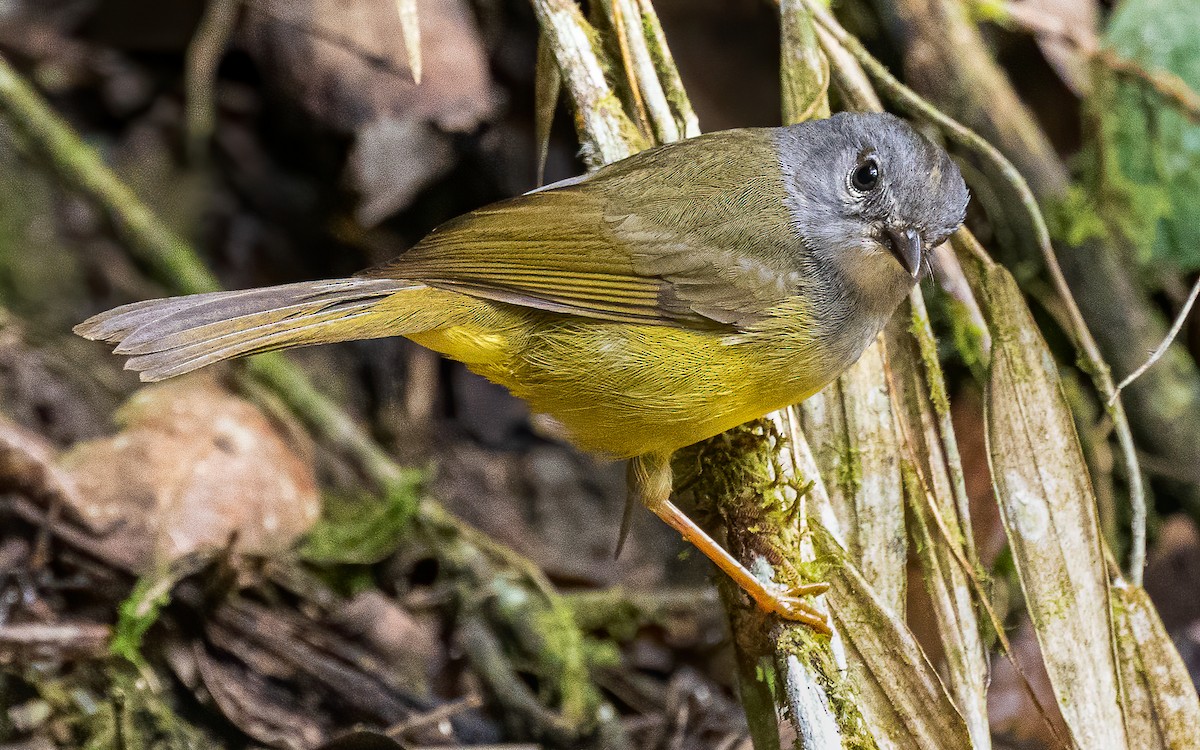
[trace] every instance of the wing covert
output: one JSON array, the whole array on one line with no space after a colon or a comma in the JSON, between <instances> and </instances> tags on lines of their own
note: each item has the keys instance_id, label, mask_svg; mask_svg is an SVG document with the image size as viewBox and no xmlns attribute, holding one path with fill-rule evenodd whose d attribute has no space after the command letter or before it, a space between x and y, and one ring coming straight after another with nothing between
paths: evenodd
<instances>
[{"instance_id":1,"label":"wing covert","mask_svg":"<svg viewBox=\"0 0 1200 750\"><path fill-rule=\"evenodd\" d=\"M801 279L791 262L787 244L791 242L778 169L730 175L729 144L713 143L724 138L758 136L735 146L743 152L771 145L764 131L726 131L647 151L602 169L592 175L482 208L441 225L406 254L367 275L410 279L479 297L548 311L623 322L706 328L740 329L759 321L796 291Z\"/></svg>"}]
</instances>

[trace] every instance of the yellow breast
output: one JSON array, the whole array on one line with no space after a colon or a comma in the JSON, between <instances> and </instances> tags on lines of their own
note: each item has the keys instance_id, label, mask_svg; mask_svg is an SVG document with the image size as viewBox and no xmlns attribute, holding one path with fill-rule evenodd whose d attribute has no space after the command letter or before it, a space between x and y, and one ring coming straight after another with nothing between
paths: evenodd
<instances>
[{"instance_id":1,"label":"yellow breast","mask_svg":"<svg viewBox=\"0 0 1200 750\"><path fill-rule=\"evenodd\" d=\"M800 400L819 389L832 375L797 307L773 318L759 330L736 334L661 326L591 321L489 304L467 323L410 336L413 340L463 362L474 371L502 385L531 404L533 409L557 419L581 448L617 457L673 451Z\"/></svg>"}]
</instances>

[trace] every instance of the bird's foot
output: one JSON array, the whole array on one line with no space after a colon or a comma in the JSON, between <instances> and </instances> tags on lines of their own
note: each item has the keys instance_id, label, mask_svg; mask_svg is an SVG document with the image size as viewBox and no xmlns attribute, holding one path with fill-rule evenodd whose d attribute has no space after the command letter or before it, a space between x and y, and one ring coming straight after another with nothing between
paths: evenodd
<instances>
[{"instance_id":1,"label":"bird's foot","mask_svg":"<svg viewBox=\"0 0 1200 750\"><path fill-rule=\"evenodd\" d=\"M828 590L829 583L812 583L785 589L763 587L759 592L746 589L761 609L789 620L803 623L817 631L827 635L831 632L825 616L803 597L818 595Z\"/></svg>"}]
</instances>

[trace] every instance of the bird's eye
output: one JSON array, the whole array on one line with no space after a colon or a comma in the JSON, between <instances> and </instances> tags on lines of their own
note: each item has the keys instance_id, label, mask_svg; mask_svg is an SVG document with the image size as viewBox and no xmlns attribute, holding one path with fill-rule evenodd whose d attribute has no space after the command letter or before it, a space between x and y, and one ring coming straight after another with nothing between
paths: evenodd
<instances>
[{"instance_id":1,"label":"bird's eye","mask_svg":"<svg viewBox=\"0 0 1200 750\"><path fill-rule=\"evenodd\" d=\"M851 184L854 189L860 192L867 192L872 190L877 187L880 181L880 171L878 163L872 158L868 158L851 173Z\"/></svg>"}]
</instances>

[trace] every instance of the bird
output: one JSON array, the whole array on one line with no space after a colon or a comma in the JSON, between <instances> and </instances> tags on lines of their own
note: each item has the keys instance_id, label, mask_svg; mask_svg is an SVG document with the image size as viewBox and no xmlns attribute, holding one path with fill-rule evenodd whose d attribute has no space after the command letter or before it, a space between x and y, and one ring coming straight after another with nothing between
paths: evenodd
<instances>
[{"instance_id":1,"label":"bird","mask_svg":"<svg viewBox=\"0 0 1200 750\"><path fill-rule=\"evenodd\" d=\"M174 377L223 360L277 349L402 335L503 386L553 422L580 449L614 459L628 459L629 497L654 512L730 576L763 610L829 632L822 615L805 599L827 588L819 582L789 589L760 581L672 502L671 457L677 450L809 397L855 362L924 273L930 252L963 223L970 194L951 156L899 118L886 113L843 113L790 126L723 130L648 149L601 168L464 214L439 226L398 258L353 277L141 301L97 314L74 328L78 335L110 343L145 382Z\"/></svg>"}]
</instances>

